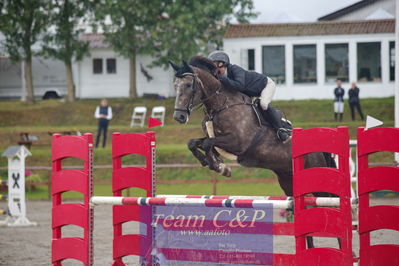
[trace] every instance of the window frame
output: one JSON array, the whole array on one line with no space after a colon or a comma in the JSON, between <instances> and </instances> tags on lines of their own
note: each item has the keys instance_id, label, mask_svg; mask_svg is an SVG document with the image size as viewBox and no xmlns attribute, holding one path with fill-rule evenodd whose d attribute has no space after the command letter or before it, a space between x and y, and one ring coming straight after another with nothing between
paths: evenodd
<instances>
[{"instance_id":1,"label":"window frame","mask_svg":"<svg viewBox=\"0 0 399 266\"><path fill-rule=\"evenodd\" d=\"M117 74L117 62L116 58L106 58L106 70L107 74ZM110 62L114 61L112 62L114 62L114 71L112 72L108 70L110 70L109 63Z\"/></svg>"},{"instance_id":2,"label":"window frame","mask_svg":"<svg viewBox=\"0 0 399 266\"><path fill-rule=\"evenodd\" d=\"M343 82L349 82L350 78L350 57L349 46L350 46L349 42L338 42L336 43L324 43L324 83L327 84L335 84L336 80L338 79L342 81ZM327 46L329 46L329 45L333 46L334 45L345 45L347 50L346 53L347 60L347 64L346 68L344 65L344 70L348 71L345 74L347 75L347 79L344 79L343 76L339 76L337 72L337 74L333 79L329 80L328 81L327 68Z\"/></svg>"},{"instance_id":3,"label":"window frame","mask_svg":"<svg viewBox=\"0 0 399 266\"><path fill-rule=\"evenodd\" d=\"M396 58L395 56L395 52L397 52L396 47L396 43L394 40L390 40L389 42L388 40L388 50L389 58L388 62L389 66L389 82L395 82L395 69L396 65L395 63ZM393 61L393 66L391 66L391 64ZM393 54L392 52L393 49ZM392 44L392 48L391 46Z\"/></svg>"},{"instance_id":4,"label":"window frame","mask_svg":"<svg viewBox=\"0 0 399 266\"><path fill-rule=\"evenodd\" d=\"M292 47L292 73L293 77L292 81L294 85L311 84L317 84L317 80L318 68L317 64L318 60L317 55L317 44L315 43L310 43L304 44L300 43L302 44L293 44ZM310 46L314 47L314 57L315 61L314 68L315 75L314 77L314 81L310 81L300 82L296 81L295 76L295 67L296 63L295 58L295 48L298 47L304 47L307 46L311 47Z\"/></svg>"},{"instance_id":5,"label":"window frame","mask_svg":"<svg viewBox=\"0 0 399 266\"><path fill-rule=\"evenodd\" d=\"M356 52L357 50L356 57L356 63L357 63L356 67L357 71L357 75L356 79L358 83L382 83L382 57L381 53L382 49L382 42L380 41L369 41L365 42L356 42ZM359 65L359 45L366 44L372 44L370 43L379 44L379 50L377 54L377 55L379 58L379 68L380 68L379 72L379 76L373 77L371 71L370 72L370 78L373 78L370 80L365 80L367 81L361 80L360 79L360 75L361 73ZM379 78L379 80L374 80L375 78Z\"/></svg>"},{"instance_id":6,"label":"window frame","mask_svg":"<svg viewBox=\"0 0 399 266\"><path fill-rule=\"evenodd\" d=\"M287 46L286 44L270 44L272 45L266 44L268 45L263 45L261 46L262 52L261 56L262 60L262 74L268 76L273 79L273 80L276 84L287 85L287 73L286 69L287 65L286 59L287 60L286 56ZM278 47L282 48L283 52L282 51L283 57L282 61L283 65L282 67L283 71L282 75L283 79L279 79L279 78L274 76L267 73L265 67L265 62L264 58L265 48L268 47Z\"/></svg>"},{"instance_id":7,"label":"window frame","mask_svg":"<svg viewBox=\"0 0 399 266\"><path fill-rule=\"evenodd\" d=\"M248 66L248 70L251 71L255 71L256 67L255 66L256 62L255 64L255 57L256 53L255 49L251 48L250 48L248 49L247 50L247 57L248 63L247 61Z\"/></svg>"},{"instance_id":8,"label":"window frame","mask_svg":"<svg viewBox=\"0 0 399 266\"><path fill-rule=\"evenodd\" d=\"M102 74L104 73L103 60L103 58L93 58L92 61L92 70L93 74L97 75ZM97 69L96 67L96 63L94 62L101 62L101 64L97 65L97 67L100 66L100 67L99 71L95 70Z\"/></svg>"}]
</instances>

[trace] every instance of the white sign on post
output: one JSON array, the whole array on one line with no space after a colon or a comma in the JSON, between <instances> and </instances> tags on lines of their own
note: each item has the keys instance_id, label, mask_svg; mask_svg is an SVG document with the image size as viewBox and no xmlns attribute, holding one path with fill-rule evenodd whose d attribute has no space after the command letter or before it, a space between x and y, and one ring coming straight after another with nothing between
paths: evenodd
<instances>
[{"instance_id":1,"label":"white sign on post","mask_svg":"<svg viewBox=\"0 0 399 266\"><path fill-rule=\"evenodd\" d=\"M24 197L24 187L22 183L20 171L19 166L20 168L20 162L18 159L14 159L9 160L9 164L8 171L9 169L8 186L8 205L11 216L16 217L20 217L23 212L22 207L21 201Z\"/></svg>"},{"instance_id":2,"label":"white sign on post","mask_svg":"<svg viewBox=\"0 0 399 266\"><path fill-rule=\"evenodd\" d=\"M0 225L15 226L32 226L37 225L37 223L29 221L26 216L25 188L25 158L31 155L28 149L23 146L9 146L6 150L2 155L8 158L8 207L9 215L4 221L0 222Z\"/></svg>"}]
</instances>

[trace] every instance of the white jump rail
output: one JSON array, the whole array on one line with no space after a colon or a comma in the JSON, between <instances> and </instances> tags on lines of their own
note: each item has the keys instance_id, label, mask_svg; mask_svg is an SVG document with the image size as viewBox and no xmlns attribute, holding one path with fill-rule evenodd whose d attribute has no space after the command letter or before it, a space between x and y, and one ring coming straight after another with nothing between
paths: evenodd
<instances>
[{"instance_id":1,"label":"white jump rail","mask_svg":"<svg viewBox=\"0 0 399 266\"><path fill-rule=\"evenodd\" d=\"M180 207L184 206L193 207L230 207L235 208L239 207L244 208L269 207L271 204L273 208L282 209L293 208L294 200L290 198L284 200L270 199L266 199L269 197L256 197L232 196L229 198L222 199L208 198L188 198L183 195L161 195L157 197L120 197L98 196L91 197L91 202L92 206L101 205L129 205L152 206L173 206ZM320 206L330 207L339 206L339 198L325 197L309 197L307 202L304 203L314 206ZM357 199L353 198L351 201L352 205L357 203Z\"/></svg>"}]
</instances>

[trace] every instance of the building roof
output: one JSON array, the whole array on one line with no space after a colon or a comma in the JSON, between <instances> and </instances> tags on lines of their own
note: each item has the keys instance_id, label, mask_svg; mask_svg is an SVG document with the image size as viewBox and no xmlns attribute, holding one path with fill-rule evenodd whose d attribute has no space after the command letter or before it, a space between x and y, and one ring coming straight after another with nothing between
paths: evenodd
<instances>
[{"instance_id":1,"label":"building roof","mask_svg":"<svg viewBox=\"0 0 399 266\"><path fill-rule=\"evenodd\" d=\"M317 19L320 21L324 21L333 20L352 12L360 9L364 7L379 1L380 0L362 0L364 1L360 1L348 6L331 13L326 15L319 18Z\"/></svg>"},{"instance_id":2,"label":"building roof","mask_svg":"<svg viewBox=\"0 0 399 266\"><path fill-rule=\"evenodd\" d=\"M109 42L108 44L105 40L105 36L102 34L82 34L79 39L82 41L88 41L89 43L89 47L92 48L106 48L110 47Z\"/></svg>"},{"instance_id":3,"label":"building roof","mask_svg":"<svg viewBox=\"0 0 399 266\"><path fill-rule=\"evenodd\" d=\"M393 33L395 32L395 19L390 19L388 20L378 20L356 21L329 21L305 23L265 24L234 24L230 25L225 33L224 38L237 38L260 37L291 36L325 35L336 35L359 34Z\"/></svg>"}]
</instances>

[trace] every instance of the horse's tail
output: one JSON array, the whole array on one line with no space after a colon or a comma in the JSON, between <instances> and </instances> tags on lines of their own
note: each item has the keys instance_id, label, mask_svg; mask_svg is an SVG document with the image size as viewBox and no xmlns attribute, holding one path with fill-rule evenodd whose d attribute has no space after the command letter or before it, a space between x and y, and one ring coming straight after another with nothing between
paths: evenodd
<instances>
[{"instance_id":1,"label":"horse's tail","mask_svg":"<svg viewBox=\"0 0 399 266\"><path fill-rule=\"evenodd\" d=\"M331 155L331 153L323 152L323 155L326 161L327 165L327 167L336 168L337 168L337 167L336 163L334 159Z\"/></svg>"}]
</instances>

